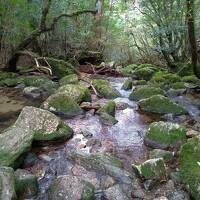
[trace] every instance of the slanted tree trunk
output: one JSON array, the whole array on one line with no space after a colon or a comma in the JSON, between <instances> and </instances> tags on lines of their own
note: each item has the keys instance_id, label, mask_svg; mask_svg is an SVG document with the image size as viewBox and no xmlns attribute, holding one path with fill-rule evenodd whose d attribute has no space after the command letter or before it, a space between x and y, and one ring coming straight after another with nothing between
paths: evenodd
<instances>
[{"instance_id":1,"label":"slanted tree trunk","mask_svg":"<svg viewBox=\"0 0 200 200\"><path fill-rule=\"evenodd\" d=\"M187 0L187 18L188 28L188 32L191 54L193 69L195 75L199 78L200 78L200 70L198 64L198 55L196 39L195 33L194 16L194 0Z\"/></svg>"},{"instance_id":2,"label":"slanted tree trunk","mask_svg":"<svg viewBox=\"0 0 200 200\"><path fill-rule=\"evenodd\" d=\"M6 69L9 71L15 72L16 70L16 65L18 58L17 52L22 50L26 48L29 44L43 33L51 31L54 29L55 25L61 18L66 17L66 18L75 17L85 13L96 14L96 11L92 10L88 10L78 11L71 14L68 14L64 13L54 17L51 24L47 26L46 21L51 5L52 0L43 0L42 13L41 19L40 22L39 27L35 30L22 41L19 44L15 49L9 59L6 65Z\"/></svg>"}]
</instances>

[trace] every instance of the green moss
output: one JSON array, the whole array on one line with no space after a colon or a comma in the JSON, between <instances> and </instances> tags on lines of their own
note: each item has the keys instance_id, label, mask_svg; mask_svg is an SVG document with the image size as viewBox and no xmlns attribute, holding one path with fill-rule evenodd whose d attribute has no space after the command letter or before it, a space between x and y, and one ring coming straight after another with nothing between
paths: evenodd
<instances>
[{"instance_id":1,"label":"green moss","mask_svg":"<svg viewBox=\"0 0 200 200\"><path fill-rule=\"evenodd\" d=\"M178 82L171 84L171 88L176 89L186 89L187 87L187 85L183 82Z\"/></svg>"},{"instance_id":2,"label":"green moss","mask_svg":"<svg viewBox=\"0 0 200 200\"><path fill-rule=\"evenodd\" d=\"M14 87L15 86L23 82L23 79L21 78L8 78L0 81L0 86Z\"/></svg>"},{"instance_id":3,"label":"green moss","mask_svg":"<svg viewBox=\"0 0 200 200\"><path fill-rule=\"evenodd\" d=\"M139 65L135 64L130 64L132 65L129 65L125 67L120 70L121 73L127 76L131 75L135 69L137 69Z\"/></svg>"},{"instance_id":4,"label":"green moss","mask_svg":"<svg viewBox=\"0 0 200 200\"><path fill-rule=\"evenodd\" d=\"M100 113L104 113L104 112L114 117L115 115L116 105L114 101L111 101L109 102L103 106L100 110Z\"/></svg>"},{"instance_id":5,"label":"green moss","mask_svg":"<svg viewBox=\"0 0 200 200\"><path fill-rule=\"evenodd\" d=\"M188 76L186 76L182 77L182 81L185 82L190 83L194 83L194 84L198 82L199 82L199 80L196 76L192 75Z\"/></svg>"},{"instance_id":6,"label":"green moss","mask_svg":"<svg viewBox=\"0 0 200 200\"><path fill-rule=\"evenodd\" d=\"M113 125L117 123L118 121L112 116L107 113L103 112L105 113L101 113L100 115L100 119L103 124L108 125Z\"/></svg>"},{"instance_id":7,"label":"green moss","mask_svg":"<svg viewBox=\"0 0 200 200\"><path fill-rule=\"evenodd\" d=\"M111 86L108 81L99 79L94 79L96 80L92 80L94 81L92 82L94 86L98 92L101 96L109 99L116 98L120 96L120 94L117 90L112 87Z\"/></svg>"},{"instance_id":8,"label":"green moss","mask_svg":"<svg viewBox=\"0 0 200 200\"><path fill-rule=\"evenodd\" d=\"M85 182L85 186L84 186L82 194L82 198L80 199L85 200L94 200L95 198L95 188L91 183L87 182Z\"/></svg>"},{"instance_id":9,"label":"green moss","mask_svg":"<svg viewBox=\"0 0 200 200\"><path fill-rule=\"evenodd\" d=\"M187 112L183 107L173 102L168 98L161 95L155 95L149 98L145 99L139 101L139 105L141 109L142 110L148 112L156 113L161 114L172 114L177 115L186 114Z\"/></svg>"},{"instance_id":10,"label":"green moss","mask_svg":"<svg viewBox=\"0 0 200 200\"><path fill-rule=\"evenodd\" d=\"M91 94L89 90L89 89L84 86L77 84L66 84L68 85L61 86L58 90L58 92L64 93L65 95L69 95L68 96L79 104L82 102L90 102L91 100Z\"/></svg>"},{"instance_id":11,"label":"green moss","mask_svg":"<svg viewBox=\"0 0 200 200\"><path fill-rule=\"evenodd\" d=\"M150 80L155 73L156 72L154 68L148 67L144 68L139 68L135 70L134 71L132 74L132 78L135 79L139 80L143 79L141 80L146 80L146 81Z\"/></svg>"},{"instance_id":12,"label":"green moss","mask_svg":"<svg viewBox=\"0 0 200 200\"><path fill-rule=\"evenodd\" d=\"M185 144L182 146L180 156L180 176L183 183L187 186L191 193L194 199L196 200L200 199L200 154L200 137L196 137L191 139Z\"/></svg>"},{"instance_id":13,"label":"green moss","mask_svg":"<svg viewBox=\"0 0 200 200\"><path fill-rule=\"evenodd\" d=\"M122 87L122 89L127 90L133 89L132 88L133 84L132 79L127 79L124 83Z\"/></svg>"},{"instance_id":14,"label":"green moss","mask_svg":"<svg viewBox=\"0 0 200 200\"><path fill-rule=\"evenodd\" d=\"M159 158L163 158L165 162L168 162L172 160L173 158L173 154L172 152L159 149L155 149L151 151L150 152L150 156L149 154L150 159Z\"/></svg>"},{"instance_id":15,"label":"green moss","mask_svg":"<svg viewBox=\"0 0 200 200\"><path fill-rule=\"evenodd\" d=\"M72 74L68 75L62 78L59 82L60 85L73 84L77 84L78 82L78 76L75 74Z\"/></svg>"},{"instance_id":16,"label":"green moss","mask_svg":"<svg viewBox=\"0 0 200 200\"><path fill-rule=\"evenodd\" d=\"M158 179L162 180L162 178L166 178L166 171L165 166L163 160L163 159L158 158L160 159L155 159L149 160L143 163L140 167L141 175L146 179Z\"/></svg>"},{"instance_id":17,"label":"green moss","mask_svg":"<svg viewBox=\"0 0 200 200\"><path fill-rule=\"evenodd\" d=\"M57 93L51 96L44 102L43 106L44 108L52 111L56 113L57 114L63 115L67 117L68 116L73 116L78 115L82 113L82 111L78 104L71 98L68 95L68 94L63 93L59 92L61 93Z\"/></svg>"},{"instance_id":18,"label":"green moss","mask_svg":"<svg viewBox=\"0 0 200 200\"><path fill-rule=\"evenodd\" d=\"M138 80L137 85L146 85L147 83L147 81L145 80Z\"/></svg>"},{"instance_id":19,"label":"green moss","mask_svg":"<svg viewBox=\"0 0 200 200\"><path fill-rule=\"evenodd\" d=\"M139 100L151 97L151 96L161 94L159 95L164 95L165 93L162 89L154 87L146 86L138 88L131 93L129 97L130 100Z\"/></svg>"},{"instance_id":20,"label":"green moss","mask_svg":"<svg viewBox=\"0 0 200 200\"><path fill-rule=\"evenodd\" d=\"M66 139L64 140L71 138L73 134L73 131L69 126L65 125L62 121L58 127L57 131L54 132L49 134L50 133L46 133L46 131L40 130L38 130L34 132L34 140L37 141L46 141L57 140Z\"/></svg>"},{"instance_id":21,"label":"green moss","mask_svg":"<svg viewBox=\"0 0 200 200\"><path fill-rule=\"evenodd\" d=\"M154 142L165 146L172 146L172 147L176 146L176 144L181 142L181 143L186 141L186 135L187 129L177 124L174 124L169 122L165 122L159 121L161 122L155 122L151 124L145 136L145 138L149 139Z\"/></svg>"}]
</instances>

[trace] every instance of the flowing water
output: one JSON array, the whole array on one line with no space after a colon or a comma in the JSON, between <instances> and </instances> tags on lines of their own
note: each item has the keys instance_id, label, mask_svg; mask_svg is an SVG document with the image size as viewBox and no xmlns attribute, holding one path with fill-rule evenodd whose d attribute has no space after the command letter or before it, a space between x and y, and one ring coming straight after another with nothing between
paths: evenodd
<instances>
[{"instance_id":1,"label":"flowing water","mask_svg":"<svg viewBox=\"0 0 200 200\"><path fill-rule=\"evenodd\" d=\"M32 151L26 158L22 167L30 171L39 177L39 192L38 196L32 199L39 200L47 200L48 196L47 193L49 186L56 177L60 175L71 174L81 177L93 183L97 189L101 189L102 181L105 182L101 175L97 173L88 171L84 168L73 163L68 158L68 151L75 149L88 153L95 152L107 152L111 153L123 161L128 170L132 163L140 163L147 159L147 150L143 143L143 138L147 128L150 123L159 119L152 115L147 115L138 111L137 103L128 99L128 97L131 92L120 89L126 78L108 78L109 82L121 93L121 97L114 99L117 105L116 116L118 123L112 126L102 125L99 119L99 116L93 112L89 111L82 115L72 119L62 120L74 130L74 134L73 138L63 144L54 144L43 147L39 147L35 146ZM181 96L173 99L186 107L192 117L198 117L200 114L198 107L198 103L192 103L191 97L185 96ZM104 104L110 100L95 97L93 100L94 103Z\"/></svg>"}]
</instances>

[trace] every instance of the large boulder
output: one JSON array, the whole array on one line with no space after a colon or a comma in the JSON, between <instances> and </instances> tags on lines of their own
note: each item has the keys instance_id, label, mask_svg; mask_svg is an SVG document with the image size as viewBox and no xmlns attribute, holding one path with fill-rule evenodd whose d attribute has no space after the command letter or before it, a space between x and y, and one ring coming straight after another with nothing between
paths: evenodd
<instances>
[{"instance_id":1,"label":"large boulder","mask_svg":"<svg viewBox=\"0 0 200 200\"><path fill-rule=\"evenodd\" d=\"M64 117L68 117L68 118L76 116L82 114L82 110L78 104L70 97L66 93L62 92L57 92L59 93L56 93L47 98L45 102L44 102L42 106L43 108L52 112L56 114Z\"/></svg>"},{"instance_id":2,"label":"large boulder","mask_svg":"<svg viewBox=\"0 0 200 200\"><path fill-rule=\"evenodd\" d=\"M165 122L161 121L159 122L155 122L151 124L145 136L144 140L145 144L153 148L165 149L169 147L175 147L179 144L181 144L186 141L186 132L187 132L186 128L183 127L177 124L176 124L169 122Z\"/></svg>"},{"instance_id":3,"label":"large boulder","mask_svg":"<svg viewBox=\"0 0 200 200\"><path fill-rule=\"evenodd\" d=\"M4 167L0 166L0 199L3 200L13 200L17 199L16 195L15 186L15 179L14 170L12 168L8 167Z\"/></svg>"},{"instance_id":4,"label":"large boulder","mask_svg":"<svg viewBox=\"0 0 200 200\"><path fill-rule=\"evenodd\" d=\"M138 171L139 175L144 178L146 179L155 180L161 180L166 179L167 175L166 168L164 162L165 161L161 158L157 158L155 159L151 159L146 161L140 165L139 166L135 165L133 165L133 169Z\"/></svg>"},{"instance_id":5,"label":"large boulder","mask_svg":"<svg viewBox=\"0 0 200 200\"><path fill-rule=\"evenodd\" d=\"M164 97L165 93L162 89L154 87L146 86L142 87L140 87L135 90L130 94L129 99L131 100L135 100L137 101L143 99L148 98L155 95L163 95Z\"/></svg>"},{"instance_id":6,"label":"large boulder","mask_svg":"<svg viewBox=\"0 0 200 200\"><path fill-rule=\"evenodd\" d=\"M95 199L94 193L95 189L93 185L92 184L81 179L75 176L69 175L59 176L56 180L54 180L49 189L48 194L49 200L93 200Z\"/></svg>"},{"instance_id":7,"label":"large boulder","mask_svg":"<svg viewBox=\"0 0 200 200\"><path fill-rule=\"evenodd\" d=\"M114 88L111 86L107 80L96 79L95 78L92 82L95 88L100 95L105 98L111 99L116 98L120 96L121 96L119 92Z\"/></svg>"},{"instance_id":8,"label":"large boulder","mask_svg":"<svg viewBox=\"0 0 200 200\"><path fill-rule=\"evenodd\" d=\"M200 198L200 136L190 139L190 140L185 144L182 146L180 154L180 176L182 181L188 188L192 195L195 200L199 200Z\"/></svg>"},{"instance_id":9,"label":"large boulder","mask_svg":"<svg viewBox=\"0 0 200 200\"><path fill-rule=\"evenodd\" d=\"M139 101L139 106L141 110L148 112L156 113L161 114L172 114L176 115L187 114L187 111L181 106L175 103L168 98L164 96L160 95L155 95L153 96Z\"/></svg>"},{"instance_id":10,"label":"large boulder","mask_svg":"<svg viewBox=\"0 0 200 200\"><path fill-rule=\"evenodd\" d=\"M0 165L9 166L16 166L17 162L16 162L20 157L22 155L30 150L32 145L32 141L48 141L55 140L68 139L73 135L73 130L62 122L57 116L48 111L33 107L27 106L23 108L23 109L14 125L0 134Z\"/></svg>"},{"instance_id":11,"label":"large boulder","mask_svg":"<svg viewBox=\"0 0 200 200\"><path fill-rule=\"evenodd\" d=\"M77 84L67 84L62 86L58 89L58 93L63 93L68 96L72 99L79 104L82 102L90 102L91 100L91 94L88 88L84 86Z\"/></svg>"},{"instance_id":12,"label":"large boulder","mask_svg":"<svg viewBox=\"0 0 200 200\"><path fill-rule=\"evenodd\" d=\"M60 85L73 84L77 84L78 82L78 76L75 74L72 74L68 75L62 78L59 82Z\"/></svg>"}]
</instances>

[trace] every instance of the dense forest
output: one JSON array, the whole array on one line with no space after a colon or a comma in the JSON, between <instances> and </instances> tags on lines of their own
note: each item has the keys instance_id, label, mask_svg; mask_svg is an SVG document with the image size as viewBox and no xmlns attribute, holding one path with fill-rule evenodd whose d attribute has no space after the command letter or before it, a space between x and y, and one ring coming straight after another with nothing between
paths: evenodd
<instances>
[{"instance_id":1,"label":"dense forest","mask_svg":"<svg viewBox=\"0 0 200 200\"><path fill-rule=\"evenodd\" d=\"M200 0L11 0L0 0L0 200L186 200L200 200Z\"/></svg>"}]
</instances>

